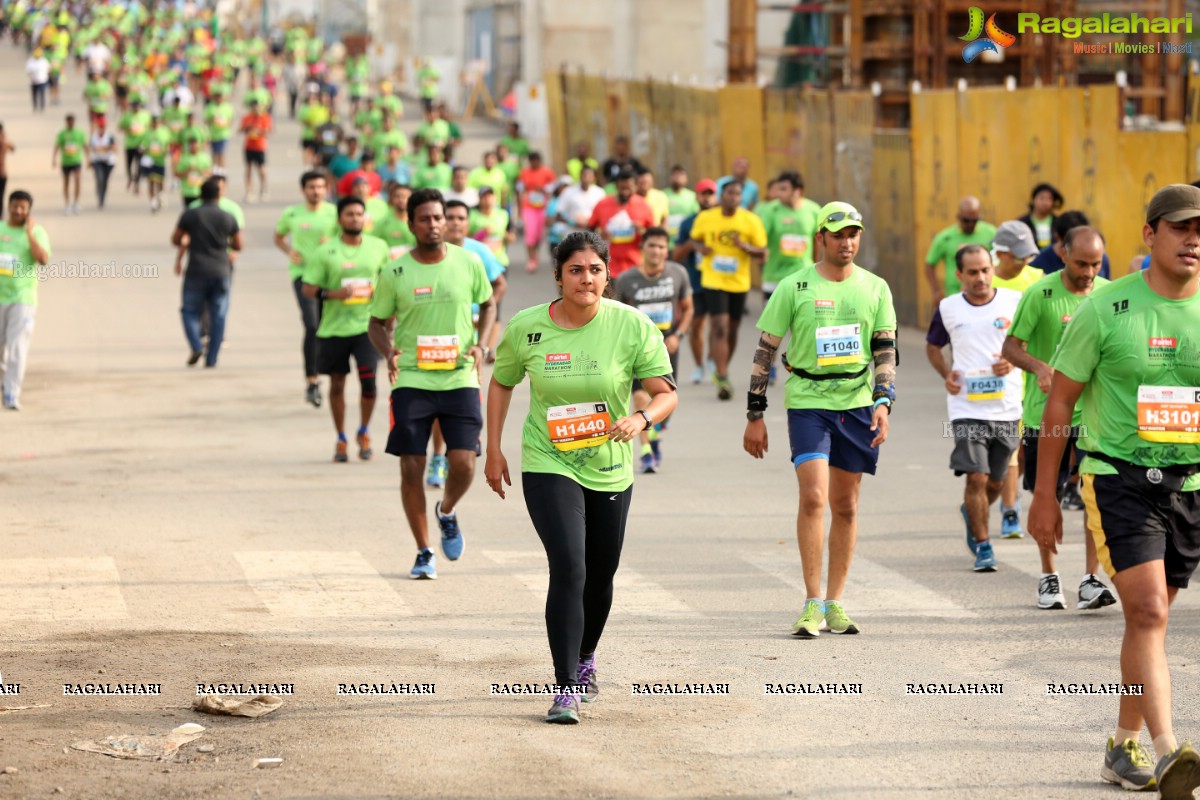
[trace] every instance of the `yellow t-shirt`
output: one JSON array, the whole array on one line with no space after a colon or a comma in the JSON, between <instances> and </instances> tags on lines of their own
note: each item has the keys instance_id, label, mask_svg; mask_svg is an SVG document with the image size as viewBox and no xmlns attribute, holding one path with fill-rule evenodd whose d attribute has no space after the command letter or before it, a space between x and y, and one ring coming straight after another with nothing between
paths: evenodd
<instances>
[{"instance_id":1,"label":"yellow t-shirt","mask_svg":"<svg viewBox=\"0 0 1200 800\"><path fill-rule=\"evenodd\" d=\"M662 226L665 222L670 212L670 205L668 197L662 190L655 188L651 188L645 197L646 202L650 207L654 217L655 226Z\"/></svg>"},{"instance_id":2,"label":"yellow t-shirt","mask_svg":"<svg viewBox=\"0 0 1200 800\"><path fill-rule=\"evenodd\" d=\"M1009 279L1001 278L997 276L993 277L992 284L994 288L1008 288L1019 292L1023 294L1030 286L1045 276L1044 270L1027 265L1022 270L1015 278Z\"/></svg>"},{"instance_id":3,"label":"yellow t-shirt","mask_svg":"<svg viewBox=\"0 0 1200 800\"><path fill-rule=\"evenodd\" d=\"M691 237L712 249L712 254L703 257L700 263L701 283L702 288L743 294L751 289L751 256L735 243L735 237L742 242L757 247L766 247L767 238L761 219L750 211L739 207L732 216L725 216L719 206L698 213L693 225Z\"/></svg>"}]
</instances>

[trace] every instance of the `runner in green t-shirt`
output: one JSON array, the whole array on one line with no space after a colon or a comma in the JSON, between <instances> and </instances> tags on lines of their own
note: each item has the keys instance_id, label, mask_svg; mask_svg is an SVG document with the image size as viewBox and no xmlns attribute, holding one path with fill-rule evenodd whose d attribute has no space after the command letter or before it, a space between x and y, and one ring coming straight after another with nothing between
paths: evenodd
<instances>
[{"instance_id":1,"label":"runner in green t-shirt","mask_svg":"<svg viewBox=\"0 0 1200 800\"><path fill-rule=\"evenodd\" d=\"M205 179L213 173L213 160L210 154L200 149L200 141L196 138L188 138L187 143L187 150L182 154L175 167L175 173L181 182L181 190L185 209L194 200L200 197L201 187Z\"/></svg>"},{"instance_id":2,"label":"runner in green t-shirt","mask_svg":"<svg viewBox=\"0 0 1200 800\"><path fill-rule=\"evenodd\" d=\"M225 100L221 88L213 91L212 99L206 106L204 112L204 120L212 136L210 144L214 162L217 168L223 171L225 164L225 150L233 128L235 111L231 103Z\"/></svg>"},{"instance_id":3,"label":"runner in green t-shirt","mask_svg":"<svg viewBox=\"0 0 1200 800\"><path fill-rule=\"evenodd\" d=\"M683 219L699 212L700 208L696 193L688 187L688 173L682 165L676 165L671 169L668 187L664 192L668 201L668 214L665 225L672 242L676 241L678 234L679 226ZM579 179L577 175L575 179L577 183Z\"/></svg>"},{"instance_id":4,"label":"runner in green t-shirt","mask_svg":"<svg viewBox=\"0 0 1200 800\"><path fill-rule=\"evenodd\" d=\"M793 272L814 264L813 243L820 206L805 197L803 180L797 172L783 172L773 183L779 199L760 204L756 209L762 220L767 236L768 255L763 267L762 288L765 300L769 300L779 282Z\"/></svg>"},{"instance_id":5,"label":"runner in green t-shirt","mask_svg":"<svg viewBox=\"0 0 1200 800\"><path fill-rule=\"evenodd\" d=\"M513 230L509 213L497 205L497 196L490 186L485 185L479 192L479 205L477 209L471 209L469 216L469 226L468 235L485 243L503 266L508 267L510 262L507 251L507 245L515 241L515 234Z\"/></svg>"},{"instance_id":6,"label":"runner in green t-shirt","mask_svg":"<svg viewBox=\"0 0 1200 800\"><path fill-rule=\"evenodd\" d=\"M1002 357L1025 372L1023 408L1024 485L1031 492L1036 486L1038 441L1046 397L1054 371L1049 365L1067 326L1079 305L1093 291L1108 282L1097 276L1104 256L1104 241L1098 231L1085 225L1074 229L1068 237L1067 258L1063 269L1033 283L1022 295L1003 346ZM1099 608L1115 603L1115 597L1096 576L1098 564L1094 540L1085 534L1086 570L1079 588L1078 609ZM1063 609L1066 605L1052 552L1041 547L1042 570L1038 594L1038 607L1042 609ZM1067 493L1078 491L1071 482L1072 463L1078 452L1076 445L1083 410L1077 405L1071 423L1070 446L1066 448L1058 472L1058 496L1064 507L1068 507Z\"/></svg>"},{"instance_id":7,"label":"runner in green t-shirt","mask_svg":"<svg viewBox=\"0 0 1200 800\"><path fill-rule=\"evenodd\" d=\"M274 245L288 257L289 276L300 311L304 330L302 353L307 385L305 399L315 407L320 407L322 400L319 385L317 365L318 348L317 335L320 319L320 307L314 300L304 295L302 289L302 278L310 260L324 241L336 235L338 220L336 207L325 200L327 192L327 182L323 172L311 171L303 174L299 180L305 202L285 208L275 228Z\"/></svg>"},{"instance_id":8,"label":"runner in green t-shirt","mask_svg":"<svg viewBox=\"0 0 1200 800\"><path fill-rule=\"evenodd\" d=\"M140 101L131 99L128 108L120 117L118 127L122 134L125 154L125 168L127 176L127 191L131 189L136 196L140 179L139 166L140 153L145 136L150 127L151 115L142 106Z\"/></svg>"},{"instance_id":9,"label":"runner in green t-shirt","mask_svg":"<svg viewBox=\"0 0 1200 800\"><path fill-rule=\"evenodd\" d=\"M150 127L143 140L141 162L139 166L139 174L146 174L151 211L156 213L161 207L161 199L173 135L161 122L160 116L156 114L151 117Z\"/></svg>"},{"instance_id":10,"label":"runner in green t-shirt","mask_svg":"<svg viewBox=\"0 0 1200 800\"><path fill-rule=\"evenodd\" d=\"M380 272L389 260L386 245L378 238L364 235L365 205L359 197L347 196L337 203L337 222L341 232L339 236L319 246L314 256L307 261L302 279L304 296L322 301L321 321L318 330L318 373L330 375L330 406L337 437L334 460L340 464L348 461L345 427L345 384L353 355L361 388L360 406L361 420L356 437L359 459L368 460L373 456L369 435L369 424L376 398L376 368L378 357L367 333L373 289Z\"/></svg>"},{"instance_id":11,"label":"runner in green t-shirt","mask_svg":"<svg viewBox=\"0 0 1200 800\"><path fill-rule=\"evenodd\" d=\"M785 365L790 372L785 390L792 463L799 481L800 509L797 527L807 599L791 631L802 638L816 638L824 621L833 633L854 634L860 630L840 605L856 540L856 505L862 473L875 474L879 447L888 437L890 407L894 400L897 322L890 289L884 280L855 264L863 223L862 215L847 203L833 202L821 207L816 234L825 256L821 262L787 276L767 304L757 325L762 332L753 361L744 447L754 458L764 458L768 442L763 413L766 409L769 368L785 335L791 334ZM835 511L830 531L830 559L827 594L821 592L825 499Z\"/></svg>"},{"instance_id":12,"label":"runner in green t-shirt","mask_svg":"<svg viewBox=\"0 0 1200 800\"><path fill-rule=\"evenodd\" d=\"M969 195L959 202L957 223L939 232L934 238L926 255L924 271L933 295L932 302L935 308L943 297L960 292L961 286L956 275L955 254L959 248L966 244L978 244L990 250L996 230L994 226L980 219L980 200Z\"/></svg>"},{"instance_id":13,"label":"runner in green t-shirt","mask_svg":"<svg viewBox=\"0 0 1200 800\"><path fill-rule=\"evenodd\" d=\"M443 498L434 509L441 532L442 552L450 561L460 558L464 546L454 507L468 489L473 477L482 423L478 374L488 351L478 343L488 341L496 314L492 288L480 258L445 241L444 199L439 191L425 189L414 192L408 201L408 218L418 244L412 251L389 264L381 273L371 305L370 336L377 350L385 356L392 385L391 404L394 422L386 452L400 457L402 504L419 552L410 574L413 579L436 578L435 556L429 546L424 483L427 450L433 422L437 421L447 444L449 470ZM480 304L478 323L473 322L472 303Z\"/></svg>"},{"instance_id":14,"label":"runner in green t-shirt","mask_svg":"<svg viewBox=\"0 0 1200 800\"><path fill-rule=\"evenodd\" d=\"M416 244L416 240L408 224L407 211L407 202L413 191L410 187L397 185L390 190L388 201L389 207L387 213L376 219L372 235L382 239L388 247L390 260L395 260L407 254Z\"/></svg>"},{"instance_id":15,"label":"runner in green t-shirt","mask_svg":"<svg viewBox=\"0 0 1200 800\"><path fill-rule=\"evenodd\" d=\"M522 166L520 160L510 156L510 152L504 144L499 144L496 148L497 167L505 176L505 185L499 197L501 205L507 208L512 204L515 189Z\"/></svg>"},{"instance_id":16,"label":"runner in green t-shirt","mask_svg":"<svg viewBox=\"0 0 1200 800\"><path fill-rule=\"evenodd\" d=\"M79 197L81 189L81 177L83 161L87 151L87 136L82 130L76 127L74 114L67 114L65 119L66 127L57 134L52 155L52 169L61 163L64 206L67 213L79 213Z\"/></svg>"},{"instance_id":17,"label":"runner in green t-shirt","mask_svg":"<svg viewBox=\"0 0 1200 800\"><path fill-rule=\"evenodd\" d=\"M492 150L484 153L482 166L473 168L468 175L468 186L480 190L485 186L491 187L497 194L498 199L503 196L507 186L507 178L505 172L499 168L496 154Z\"/></svg>"},{"instance_id":18,"label":"runner in green t-shirt","mask_svg":"<svg viewBox=\"0 0 1200 800\"><path fill-rule=\"evenodd\" d=\"M527 140L521 135L519 123L515 121L510 121L507 126L507 130L506 135L501 138L499 143L505 146L510 154L520 161L527 158L530 152L530 147Z\"/></svg>"},{"instance_id":19,"label":"runner in green t-shirt","mask_svg":"<svg viewBox=\"0 0 1200 800\"><path fill-rule=\"evenodd\" d=\"M421 62L417 72L417 80L423 108L427 112L432 111L439 91L439 81L442 73L427 59Z\"/></svg>"},{"instance_id":20,"label":"runner in green t-shirt","mask_svg":"<svg viewBox=\"0 0 1200 800\"><path fill-rule=\"evenodd\" d=\"M518 313L509 323L499 347L488 395L487 483L502 499L511 480L508 463L502 449L502 435L514 388L528 375L531 400L522 433L521 477L528 513L548 555L550 577L546 625L558 690L546 722L579 723L579 700L594 698L597 692L595 654L612 602L612 582L618 565L632 494L634 460L631 443L643 431L672 413L678 402L671 365L660 329L640 310L603 297L608 280L609 245L594 232L569 233L555 252L554 276L562 297ZM645 409L629 413L632 377L637 376L652 399Z\"/></svg>"},{"instance_id":21,"label":"runner in green t-shirt","mask_svg":"<svg viewBox=\"0 0 1200 800\"><path fill-rule=\"evenodd\" d=\"M89 108L89 131L94 131L97 121L107 113L108 105L114 94L113 86L108 79L97 73L91 73L85 85L83 94Z\"/></svg>"},{"instance_id":22,"label":"runner in green t-shirt","mask_svg":"<svg viewBox=\"0 0 1200 800\"><path fill-rule=\"evenodd\" d=\"M39 266L47 264L51 257L49 238L44 228L34 222L31 212L33 200L29 193L18 189L8 197L7 218L0 226L0 350L6 355L2 387L3 407L19 411L21 390L36 316Z\"/></svg>"},{"instance_id":23,"label":"runner in green t-shirt","mask_svg":"<svg viewBox=\"0 0 1200 800\"><path fill-rule=\"evenodd\" d=\"M451 189L453 171L450 165L444 162L442 147L432 144L426 146L427 163L414 171L412 175L412 184L415 189L429 188L443 191Z\"/></svg>"},{"instance_id":24,"label":"runner in green t-shirt","mask_svg":"<svg viewBox=\"0 0 1200 800\"><path fill-rule=\"evenodd\" d=\"M1172 726L1171 681L1166 652L1170 606L1179 589L1186 587L1200 560L1200 248L1200 188L1176 183L1159 190L1148 203L1142 237L1152 256L1149 267L1098 288L1076 309L1050 365L1055 370L1042 418L1037 482L1028 520L1029 531L1039 544L1054 553L1063 537L1062 514L1056 495L1058 469L1069 438L1075 406L1082 400L1080 447L1087 453L1080 466L1089 532L1096 542L1098 554L1122 601L1126 625L1120 653L1121 684L1142 686L1139 694L1121 694L1115 735L1109 738L1101 775L1106 780L1136 790L1156 785L1160 797L1187 798L1200 786L1200 754L1188 742L1179 747ZM1138 738L1145 723L1158 760L1155 768Z\"/></svg>"}]
</instances>

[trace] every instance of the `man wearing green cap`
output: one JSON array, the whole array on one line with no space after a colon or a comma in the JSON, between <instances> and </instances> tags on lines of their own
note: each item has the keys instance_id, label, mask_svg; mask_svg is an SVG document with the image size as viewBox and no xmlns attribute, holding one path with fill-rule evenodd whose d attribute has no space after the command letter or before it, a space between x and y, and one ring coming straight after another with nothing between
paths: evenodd
<instances>
[{"instance_id":1,"label":"man wearing green cap","mask_svg":"<svg viewBox=\"0 0 1200 800\"><path fill-rule=\"evenodd\" d=\"M1177 743L1172 726L1171 683L1165 647L1170 605L1200 563L1200 246L1200 188L1176 183L1159 190L1148 204L1142 236L1152 258L1149 267L1097 288L1078 307L1050 364L1054 371L1042 419L1035 491L1027 526L1039 544L1054 553L1063 536L1061 511L1056 496L1058 468L1070 434L1074 406L1082 396L1082 421L1078 448L1088 454L1080 464L1088 530L1096 541L1098 556L1118 592L1126 621L1120 658L1121 684L1142 686L1139 694L1122 694L1115 734L1109 739L1101 776L1130 790L1157 787L1161 798L1191 798L1200 784L1200 754L1189 742ZM1157 760L1156 768L1139 739L1143 724L1148 728Z\"/></svg>"},{"instance_id":2,"label":"man wearing green cap","mask_svg":"<svg viewBox=\"0 0 1200 800\"><path fill-rule=\"evenodd\" d=\"M823 260L784 277L757 322L761 333L752 368L744 448L754 458L764 458L769 442L763 416L770 369L785 334L792 333L784 365L789 372L786 388L791 460L799 484L800 502L797 533L807 597L801 614L791 629L798 638L816 638L824 624L833 633L856 634L860 630L841 606L857 533L857 501L862 473L875 474L879 447L888 437L890 408L895 401L896 341L897 322L890 289L884 280L855 264L863 228L862 214L845 202L832 202L819 209L816 239L824 255ZM826 497L832 514L827 592L821 591Z\"/></svg>"}]
</instances>

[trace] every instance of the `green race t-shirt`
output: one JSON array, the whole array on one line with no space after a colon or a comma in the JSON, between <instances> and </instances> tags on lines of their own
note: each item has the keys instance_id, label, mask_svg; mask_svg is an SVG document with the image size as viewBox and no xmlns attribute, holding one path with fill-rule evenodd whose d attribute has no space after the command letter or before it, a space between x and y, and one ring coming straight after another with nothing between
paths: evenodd
<instances>
[{"instance_id":1,"label":"green race t-shirt","mask_svg":"<svg viewBox=\"0 0 1200 800\"><path fill-rule=\"evenodd\" d=\"M509 267L509 261L505 236L510 224L510 218L508 212L497 206L488 216L476 209L469 209L469 235L484 242L493 253L502 266Z\"/></svg>"},{"instance_id":2,"label":"green race t-shirt","mask_svg":"<svg viewBox=\"0 0 1200 800\"><path fill-rule=\"evenodd\" d=\"M321 318L317 334L318 338L353 337L367 332L370 316L370 304L374 285L380 272L389 261L387 247L383 241L373 236L363 236L360 244L352 246L343 242L340 237L321 245L306 265L302 282L328 290L350 288L355 293L349 299L326 299L323 303Z\"/></svg>"},{"instance_id":3,"label":"green race t-shirt","mask_svg":"<svg viewBox=\"0 0 1200 800\"><path fill-rule=\"evenodd\" d=\"M102 114L107 111L108 101L113 95L113 89L110 83L106 80L93 80L86 83L84 93L89 102L89 109L98 114Z\"/></svg>"},{"instance_id":4,"label":"green race t-shirt","mask_svg":"<svg viewBox=\"0 0 1200 800\"><path fill-rule=\"evenodd\" d=\"M960 246L967 244L978 244L990 249L996 232L995 226L980 220L971 235L964 234L957 224L943 230L934 237L924 262L931 265L942 264L946 296L951 296L961 291L961 284L956 276L955 255Z\"/></svg>"},{"instance_id":5,"label":"green race t-shirt","mask_svg":"<svg viewBox=\"0 0 1200 800\"><path fill-rule=\"evenodd\" d=\"M792 272L813 265L813 237L816 231L820 207L805 197L797 209L780 202L761 204L756 208L762 218L767 237L768 256L764 264L762 278L764 284L776 284Z\"/></svg>"},{"instance_id":6,"label":"green race t-shirt","mask_svg":"<svg viewBox=\"0 0 1200 800\"><path fill-rule=\"evenodd\" d=\"M316 210L310 211L306 204L296 204L285 209L276 226L275 232L281 236L289 237L290 246L304 257L304 263L297 265L289 261L289 276L292 281L302 277L307 268L309 259L313 257L322 241L335 235L338 227L336 206L328 202L322 202Z\"/></svg>"},{"instance_id":7,"label":"green race t-shirt","mask_svg":"<svg viewBox=\"0 0 1200 800\"><path fill-rule=\"evenodd\" d=\"M665 225L670 235L670 241L675 242L680 224L685 218L701 211L695 192L686 187L677 192L669 188L664 191L668 201L668 214ZM578 182L578 176L574 179Z\"/></svg>"},{"instance_id":8,"label":"green race t-shirt","mask_svg":"<svg viewBox=\"0 0 1200 800\"><path fill-rule=\"evenodd\" d=\"M146 134L143 140L143 151L151 159L153 166L165 167L170 150L170 146L173 138L171 132L166 128L161 126L151 128Z\"/></svg>"},{"instance_id":9,"label":"green race t-shirt","mask_svg":"<svg viewBox=\"0 0 1200 800\"><path fill-rule=\"evenodd\" d=\"M612 443L606 435L612 424L628 415L632 378L668 376L673 372L661 332L647 316L635 308L604 298L595 319L579 329L565 329L551 319L549 302L524 310L511 318L497 351L493 377L504 386L516 386L528 375L530 382L530 408L522 430L522 472L558 474L572 479L586 488L604 492L622 492L633 482L633 455L631 443Z\"/></svg>"},{"instance_id":10,"label":"green race t-shirt","mask_svg":"<svg viewBox=\"0 0 1200 800\"><path fill-rule=\"evenodd\" d=\"M80 128L62 129L56 137L56 145L61 151L61 166L66 167L78 166L82 164L87 145L87 136Z\"/></svg>"},{"instance_id":11,"label":"green race t-shirt","mask_svg":"<svg viewBox=\"0 0 1200 800\"><path fill-rule=\"evenodd\" d=\"M1097 289L1078 306L1050 365L1069 379L1086 384L1081 396L1082 412L1081 450L1100 453L1147 467L1200 463L1200 352L1200 294L1184 300L1170 300L1157 295L1146 285L1144 271L1123 277ZM1085 458L1080 465L1081 473L1112 474L1116 468L1092 458ZM1183 484L1186 491L1200 490L1200 475L1193 475Z\"/></svg>"},{"instance_id":12,"label":"green race t-shirt","mask_svg":"<svg viewBox=\"0 0 1200 800\"><path fill-rule=\"evenodd\" d=\"M482 262L477 256L455 245L446 244L446 255L438 264L421 264L410 253L389 263L381 273L370 308L371 317L385 320L396 315L394 346L400 353L398 375L392 388L414 388L435 391L446 391L464 388L478 388L479 383L473 359L466 354L477 341L471 304L487 302L493 291Z\"/></svg>"},{"instance_id":13,"label":"green race t-shirt","mask_svg":"<svg viewBox=\"0 0 1200 800\"><path fill-rule=\"evenodd\" d=\"M195 153L183 153L176 164L176 174L182 176L181 192L185 198L192 198L199 197L204 180L212 173L213 165L211 154L205 151L199 151Z\"/></svg>"},{"instance_id":14,"label":"green race t-shirt","mask_svg":"<svg viewBox=\"0 0 1200 800\"><path fill-rule=\"evenodd\" d=\"M210 103L205 107L204 118L209 128L214 142L229 140L235 112L229 101L219 103Z\"/></svg>"},{"instance_id":15,"label":"green race t-shirt","mask_svg":"<svg viewBox=\"0 0 1200 800\"><path fill-rule=\"evenodd\" d=\"M29 243L29 236L24 227L13 227L4 222L0 222L0 304L16 304L37 306L38 266L33 257ZM33 237L40 245L49 251L49 241L48 234L42 226L34 224Z\"/></svg>"},{"instance_id":16,"label":"green race t-shirt","mask_svg":"<svg viewBox=\"0 0 1200 800\"><path fill-rule=\"evenodd\" d=\"M408 225L407 217L401 218L395 212L391 210L375 221L374 227L371 233L385 242L389 249L390 258L394 260L408 253L416 244L416 239Z\"/></svg>"},{"instance_id":17,"label":"green race t-shirt","mask_svg":"<svg viewBox=\"0 0 1200 800\"><path fill-rule=\"evenodd\" d=\"M499 144L506 146L510 153L519 159L526 158L530 151L529 143L522 137L513 137L505 134L500 140Z\"/></svg>"},{"instance_id":18,"label":"green race t-shirt","mask_svg":"<svg viewBox=\"0 0 1200 800\"><path fill-rule=\"evenodd\" d=\"M391 146L399 148L401 155L408 153L409 145L406 135L401 131L394 129L390 131L380 131L371 137L371 147L379 163L386 163Z\"/></svg>"},{"instance_id":19,"label":"green race t-shirt","mask_svg":"<svg viewBox=\"0 0 1200 800\"><path fill-rule=\"evenodd\" d=\"M122 115L119 122L119 128L124 135L124 148L129 149L140 149L151 123L151 115L146 110L140 110L136 112L129 110Z\"/></svg>"},{"instance_id":20,"label":"green race t-shirt","mask_svg":"<svg viewBox=\"0 0 1200 800\"><path fill-rule=\"evenodd\" d=\"M1060 271L1044 277L1033 284L1024 292L1015 312L1009 335L1026 342L1026 350L1031 356L1050 364L1064 333L1078 306L1088 296L1071 293L1063 284L1063 273ZM1038 386L1035 376L1029 374L1025 378L1022 421L1026 427L1040 428L1047 397ZM1082 410L1081 405L1076 405L1071 425L1077 426L1081 424ZM1107 284L1107 279L1096 276L1093 291Z\"/></svg>"},{"instance_id":21,"label":"green race t-shirt","mask_svg":"<svg viewBox=\"0 0 1200 800\"><path fill-rule=\"evenodd\" d=\"M757 324L760 330L779 337L792 332L786 358L793 368L816 374L854 373L871 363L871 336L878 331L896 330L897 322L890 289L885 280L860 267L855 267L845 281L829 281L813 266L788 275L771 296ZM872 376L869 369L856 378L812 380L793 372L789 374L786 385L787 409L821 409L838 411L871 406L873 390Z\"/></svg>"},{"instance_id":22,"label":"green race t-shirt","mask_svg":"<svg viewBox=\"0 0 1200 800\"><path fill-rule=\"evenodd\" d=\"M421 167L414 172L412 184L414 189L432 188L442 190L448 190L452 184L452 167L444 162L436 165L430 165Z\"/></svg>"}]
</instances>

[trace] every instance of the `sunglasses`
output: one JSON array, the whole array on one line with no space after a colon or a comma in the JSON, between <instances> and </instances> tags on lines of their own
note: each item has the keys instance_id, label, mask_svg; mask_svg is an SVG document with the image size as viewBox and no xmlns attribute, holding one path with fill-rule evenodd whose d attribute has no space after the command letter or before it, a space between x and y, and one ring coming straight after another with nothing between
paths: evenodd
<instances>
[{"instance_id":1,"label":"sunglasses","mask_svg":"<svg viewBox=\"0 0 1200 800\"><path fill-rule=\"evenodd\" d=\"M960 216L958 218L960 222L972 224L978 223L980 221L980 217L964 217Z\"/></svg>"},{"instance_id":2,"label":"sunglasses","mask_svg":"<svg viewBox=\"0 0 1200 800\"><path fill-rule=\"evenodd\" d=\"M824 224L835 223L847 220L858 222L862 222L863 218L859 212L846 212L838 211L830 214L824 219Z\"/></svg>"}]
</instances>

